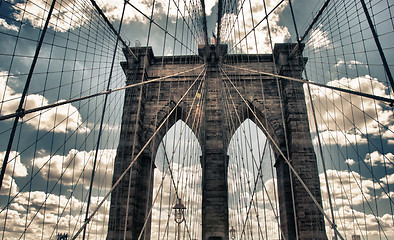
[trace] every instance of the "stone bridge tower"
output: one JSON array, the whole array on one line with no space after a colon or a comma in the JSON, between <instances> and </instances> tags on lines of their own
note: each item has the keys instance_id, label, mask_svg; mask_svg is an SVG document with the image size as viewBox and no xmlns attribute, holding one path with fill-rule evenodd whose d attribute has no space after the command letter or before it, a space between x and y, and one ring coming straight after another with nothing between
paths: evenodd
<instances>
[{"instance_id":1,"label":"stone bridge tower","mask_svg":"<svg viewBox=\"0 0 394 240\"><path fill-rule=\"evenodd\" d=\"M229 240L227 168L228 163L227 148L231 137L240 124L230 129L226 120L222 98L223 91L230 91L234 99L235 108L242 122L248 118L255 122L260 128L262 124L275 143L291 160L293 166L317 200L321 203L320 187L316 159L310 136L303 83L279 79L279 87L275 78L228 67L226 69L227 76L245 98L249 107L230 84L224 84L226 80L220 75L218 62L225 64L298 78L302 78L303 64L307 59L302 59L301 53L289 54L296 44L276 44L273 55L229 55L222 59L227 50L226 45L203 47L199 49L200 59L196 56L155 57L151 48L141 47L131 48L138 58L136 61L125 49L126 62L121 63L129 84L169 75L195 68L205 63L207 67L204 91L205 99L202 128L197 136L202 148L201 164L203 173L202 228L202 240ZM185 118L193 99L186 98L176 107L176 103L202 70L198 69L182 75L184 85L177 89L171 88L171 81L155 82L126 90L120 140L115 161L114 182L118 179L145 143L154 133L157 126L168 117L168 129L181 118L189 127L192 123ZM107 239L137 239L145 222L152 200L153 170L156 151L166 130L160 130L149 148L137 159L130 172L126 175L112 194L110 212L110 216ZM276 159L275 167L277 174L281 229L286 239L326 239L323 216L298 180L292 175L287 164L277 150L273 148ZM148 220L143 239L150 239L150 221ZM193 97L198 90L196 86L191 89ZM159 101L156 93L160 85L161 90ZM177 108L173 113L168 116L173 108ZM253 109L255 114L251 114L250 109ZM128 219L125 225L126 214Z\"/></svg>"}]
</instances>

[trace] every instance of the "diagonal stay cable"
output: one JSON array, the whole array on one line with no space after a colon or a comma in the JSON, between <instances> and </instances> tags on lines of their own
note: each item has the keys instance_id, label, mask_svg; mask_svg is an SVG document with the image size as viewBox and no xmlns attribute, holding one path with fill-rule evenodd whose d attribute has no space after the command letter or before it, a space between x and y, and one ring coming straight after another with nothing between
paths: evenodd
<instances>
[{"instance_id":1,"label":"diagonal stay cable","mask_svg":"<svg viewBox=\"0 0 394 240\"><path fill-rule=\"evenodd\" d=\"M265 152L265 150L267 146L268 139L266 139L263 150L264 148L263 154L260 160L260 165L258 170L258 174L256 178L255 184L255 188L253 194L255 193L257 185L258 178L260 177L262 184L263 189L264 187L264 191L267 196L268 200L274 215L276 221L279 222L279 218L276 213L273 206L272 201L269 195L269 193L265 184L263 181L262 170L262 164ZM285 236L282 229L283 228L279 228L280 233L283 240L286 240ZM242 236L245 229L246 219L244 224L242 232L241 236ZM248 216L251 209L251 205L250 204L247 215Z\"/></svg>"},{"instance_id":2,"label":"diagonal stay cable","mask_svg":"<svg viewBox=\"0 0 394 240\"><path fill-rule=\"evenodd\" d=\"M181 11L178 4L177 4L175 0L173 0L173 2L179 13L190 32L193 37L194 40L198 41L196 35L195 37L195 33L192 30L190 25L189 24L184 15ZM192 18L191 17L190 13L189 8L188 8L186 3L185 0L184 1L184 8L187 9L188 13L189 13L188 17L192 19L192 24L195 29L196 27L196 26ZM162 30L164 30L163 28Z\"/></svg>"},{"instance_id":3,"label":"diagonal stay cable","mask_svg":"<svg viewBox=\"0 0 394 240\"><path fill-rule=\"evenodd\" d=\"M229 97L230 95L230 99L235 112L239 123L241 123L240 117L237 110L235 106L234 99L229 90L229 87L225 81L225 89L227 89L227 91L226 98L228 93ZM253 153L251 153L252 158L253 162L255 165L255 167L259 168L259 171L255 181L260 177L263 181L262 176L260 173L262 161L263 156L264 158L265 150L265 146L264 148L263 155L260 161L260 168L259 165L258 165ZM269 196L264 182L262 181L263 186L266 193L268 197L271 208L275 217L275 219L278 223L279 225L278 217L275 211L273 206L272 201ZM250 151L252 151L251 143L249 141L246 137L246 133L242 125L242 123L239 128L240 128L243 134L244 134L245 140ZM280 234L281 234L283 239L285 239L282 228L279 228ZM242 232L241 237L243 234L245 229L246 219L244 223L243 231ZM253 193L254 195L256 188L256 183L254 187ZM247 213L247 218L249 213L251 206L251 204ZM252 198L253 200L253 196L252 194Z\"/></svg>"},{"instance_id":4,"label":"diagonal stay cable","mask_svg":"<svg viewBox=\"0 0 394 240\"><path fill-rule=\"evenodd\" d=\"M155 21L150 17L148 16L135 6L130 2L131 1L126 0L127 3L142 15L146 18L163 31L167 34L177 42L179 43L187 49L195 54L202 59L203 58L194 52L196 51L194 51L187 46L181 41L170 33L169 31L165 29L161 26Z\"/></svg>"},{"instance_id":5,"label":"diagonal stay cable","mask_svg":"<svg viewBox=\"0 0 394 240\"><path fill-rule=\"evenodd\" d=\"M144 230L152 213L153 209L153 207L159 195L160 188L162 188L163 183L164 179L168 172L170 173L171 181L172 185L173 183L175 193L177 197L177 199L180 199L179 194L178 188L173 175L173 171L171 168L171 163L172 163L174 159L174 155L176 150L179 146L185 129L186 129L186 123L182 128L182 129L179 135L180 135L175 146L171 156L171 159L169 161L168 155L166 150L166 146L164 141L162 141L162 143L164 147L164 155L168 165L165 172L160 186L156 193L156 196L153 202L149 212L146 217L143 227L137 240L141 239ZM195 103L195 101L198 95L199 90L197 90L187 116L186 121L189 119ZM186 218L185 221L185 225L187 229L190 238L190 233L189 228L186 223ZM203 81L201 81L199 86L198 89L202 89L201 88ZM194 118L193 121L193 125L194 125L196 118ZM203 79L205 79L205 74L207 73L204 73ZM185 217L183 212L183 217Z\"/></svg>"},{"instance_id":6,"label":"diagonal stay cable","mask_svg":"<svg viewBox=\"0 0 394 240\"><path fill-rule=\"evenodd\" d=\"M368 195L367 197L362 189L362 180L359 182L353 172L348 165L348 170L355 182L361 193L362 198L366 203L375 219L378 224L379 228L382 229L384 235L386 235L385 231L383 229L377 216L378 215L374 213L373 208L369 202L368 199ZM352 197L352 195L349 196L346 190L343 186L345 185L343 182L341 175L336 172L336 175L340 182L341 190L343 193L349 205L351 205ZM351 208L353 218L354 218L361 232L360 224L358 222L357 217L355 213L353 208ZM334 162L332 161L332 157L331 155L331 159L334 169L338 169ZM340 151L339 152L344 159L345 157L344 152ZM339 143L337 142L339 141L334 139L334 142L337 146ZM335 138L334 137L331 133L330 136L331 138ZM324 143L327 144L325 140L323 139ZM346 181L348 180L343 180ZM335 203L335 198L334 201Z\"/></svg>"},{"instance_id":7,"label":"diagonal stay cable","mask_svg":"<svg viewBox=\"0 0 394 240\"><path fill-rule=\"evenodd\" d=\"M227 30L228 34L227 33L225 40L223 41L228 41L228 40L230 37L231 33L232 33L236 23L239 23L239 15L243 8L244 4L246 0L243 0L241 4L238 5L240 5L240 9L235 9L235 8L237 4L237 3L235 0L230 10L231 12L235 12L233 11L237 10L237 14L233 23L232 22L232 26L230 22L230 24L231 26L229 30ZM225 28L227 29L230 27Z\"/></svg>"},{"instance_id":8,"label":"diagonal stay cable","mask_svg":"<svg viewBox=\"0 0 394 240\"><path fill-rule=\"evenodd\" d=\"M22 191L30 182L31 180L27 182L26 182L24 186L20 188L19 192L14 195L8 202L0 211L0 215L4 210L8 209L7 208ZM51 161L52 157L63 147L63 145L58 148L58 149L54 151L53 155L42 165L34 175L33 178L42 170L47 163ZM76 133L80 126L82 126L83 123L81 123L76 130L73 131L70 135L65 141L66 142ZM46 134L54 130L57 126L61 124L63 122L60 122L49 131L45 134L39 139L37 140L39 140L47 135ZM64 171L61 175L60 178L64 175L66 170L67 170L68 166L67 165ZM15 157L14 157L7 163L9 163L15 159L17 158ZM85 139L81 144L80 146L82 146L86 141ZM19 155L25 151L21 151L17 156L21 156ZM29 146L28 147L28 148L32 146L33 146L34 143ZM88 136L89 137L90 135L93 131L91 131ZM54 188L50 191L51 194ZM73 114L72 112L71 116ZM91 115L90 113L89 117ZM60 180L59 178L58 181ZM55 185L57 184L56 182Z\"/></svg>"},{"instance_id":9,"label":"diagonal stay cable","mask_svg":"<svg viewBox=\"0 0 394 240\"><path fill-rule=\"evenodd\" d=\"M331 194L329 186L328 181L326 166L322 148L318 125L315 112L315 107L312 98L310 87L310 86L307 82L307 87L309 98L311 99L310 103L313 115L314 123L317 134L318 143L320 155L324 173L326 186L330 209L333 225L336 225L334 212L332 202ZM294 28L296 33L297 43L297 45L301 46L301 41L299 38L298 30L296 22L296 20L291 1L289 1L289 4L291 12L293 23ZM308 76L306 70L304 70L306 80L309 82ZM302 66L303 65L305 65L305 60L301 57ZM334 230L334 235L335 239L337 239L337 235L335 231ZM328 1L327 0L323 7L328 5ZM318 12L320 13L323 11L321 10Z\"/></svg>"},{"instance_id":10,"label":"diagonal stay cable","mask_svg":"<svg viewBox=\"0 0 394 240\"><path fill-rule=\"evenodd\" d=\"M351 174L357 186L361 192L362 197L365 201L375 219L378 224L379 228L382 230L384 235L386 235L386 234L381 225L377 215L374 211L372 206L371 205L368 200L368 196L366 196L362 190L362 180L358 183L356 176L355 176L353 171L348 172ZM372 175L373 178L380 184L378 180L371 171L366 164L365 161L359 161L363 163ZM344 190L342 181L341 176L336 173L341 183L341 189L343 189ZM350 203L351 196L349 198L345 190L344 193L347 199ZM347 158L346 157L342 151L339 151L339 152L343 158ZM339 142L337 142L339 141L334 139L334 143L338 146ZM335 169L337 169L334 162L332 160L332 164L333 164ZM345 136L347 143L351 141L346 137ZM334 138L334 137L331 132L329 137ZM383 191L386 192L383 187L384 186L380 186ZM389 197L388 198L392 203L392 199ZM353 144L349 145L353 147L354 148ZM389 196L388 193L385 195ZM349 170L351 169L348 166Z\"/></svg>"},{"instance_id":11,"label":"diagonal stay cable","mask_svg":"<svg viewBox=\"0 0 394 240\"><path fill-rule=\"evenodd\" d=\"M100 15L102 17L109 27L113 32L119 39L126 48L127 46L127 51L136 59L138 59L134 53L131 50L126 43L122 38L119 33L110 22L103 12L102 10L97 4L94 0L90 0L92 4L96 9Z\"/></svg>"},{"instance_id":12,"label":"diagonal stay cable","mask_svg":"<svg viewBox=\"0 0 394 240\"><path fill-rule=\"evenodd\" d=\"M336 90L342 92L344 92L355 95L372 99L388 103L390 104L390 106L394 105L394 99L391 99L384 97L374 95L360 92L348 89L341 88L324 84L319 83L291 77L285 76L280 75L267 72L259 71L246 68L242 67L238 67L222 63L224 66L252 72L270 76L275 77L281 78L289 80L317 86L327 88L332 90Z\"/></svg>"},{"instance_id":13,"label":"diagonal stay cable","mask_svg":"<svg viewBox=\"0 0 394 240\"><path fill-rule=\"evenodd\" d=\"M248 33L243 36L243 38L238 41L238 43L233 46L223 57L223 58L228 55L229 55L228 53L232 51L235 48L246 38L263 22L265 20L285 1L283 0L281 0L273 9L258 22Z\"/></svg>"},{"instance_id":14,"label":"diagonal stay cable","mask_svg":"<svg viewBox=\"0 0 394 240\"><path fill-rule=\"evenodd\" d=\"M200 78L201 74L204 72L205 68L204 68L182 96L178 101L174 107L163 121L158 127L154 133L148 140L138 153L130 163L129 165L122 174L117 181L116 181L108 192L96 208L86 220L79 230L78 231L72 238L72 240L76 239L83 229L90 221L93 217L98 211L100 207L104 204L105 201L114 190L127 173L131 168L138 158L154 138L167 121L176 108L183 100L195 84Z\"/></svg>"},{"instance_id":15,"label":"diagonal stay cable","mask_svg":"<svg viewBox=\"0 0 394 240\"><path fill-rule=\"evenodd\" d=\"M308 27L305 31L301 37L302 38L297 39L297 43L295 47L293 49L290 55L291 56L299 49L300 45L300 44L306 37L320 18L323 12L327 7L330 1L331 0L326 0L326 1L320 9L316 16L314 18L311 22ZM298 33L297 34L298 36Z\"/></svg>"},{"instance_id":16,"label":"diagonal stay cable","mask_svg":"<svg viewBox=\"0 0 394 240\"><path fill-rule=\"evenodd\" d=\"M104 122L105 112L108 100L109 94L106 94L105 97L104 104L102 110L102 114L100 123L99 132L96 145L96 150L93 162L93 168L92 170L90 183L88 196L86 208L85 219L85 221L88 216L89 210L92 195L92 191L94 180L96 167L97 163L98 153L99 151L102 134ZM115 62L117 52L118 44L121 39L120 35L119 34L115 44L115 47L112 60L110 72L108 79L106 90L108 91L110 89L111 79L112 81L113 70ZM123 22L124 14L125 14L126 2L124 2L123 7L122 13L119 26L119 32L121 31ZM86 226L83 230L82 239L83 240L85 240L86 232ZM129 50L131 49L127 47L128 51ZM134 53L133 56L135 57Z\"/></svg>"},{"instance_id":17,"label":"diagonal stay cable","mask_svg":"<svg viewBox=\"0 0 394 240\"><path fill-rule=\"evenodd\" d=\"M87 68L79 70L59 71L51 71L45 72L51 74L62 73L82 71L86 70L87 71L95 71L103 69L107 70L104 68L96 67L98 68ZM47 93L49 91L57 90L60 88L64 87L71 86L71 83L62 83L62 84L52 87L46 88ZM92 76L86 79L81 79L73 82L76 83L80 83L90 79L97 78L99 78L105 76L104 73L102 74L92 75ZM12 97L8 97L7 99L1 100L0 101L1 104L14 101L20 99L20 97L19 96L16 96ZM39 91L32 91L28 94L30 95L41 94L45 91L41 90L37 90ZM96 88L96 86L90 86L90 87L82 92L83 93L89 92L94 88ZM25 74L8 74L9 77L27 75ZM103 85L106 81L97 82L97 86ZM0 73L0 77L4 76L8 76L6 75L1 75ZM79 94L77 95L81 95L83 94ZM123 72L122 75L123 77Z\"/></svg>"},{"instance_id":18,"label":"diagonal stay cable","mask_svg":"<svg viewBox=\"0 0 394 240\"><path fill-rule=\"evenodd\" d=\"M54 0L51 5L42 31L40 37L38 44L37 44L34 56L29 72L20 100L19 105L16 111L17 113L23 111L23 107L25 103L25 98L26 98L31 81L37 62L42 46L50 21L55 5L56 1ZM16 116L14 120L13 126L10 135L8 143L6 152L4 158L0 175L0 189L1 191L2 184L11 150L20 116Z\"/></svg>"},{"instance_id":19,"label":"diagonal stay cable","mask_svg":"<svg viewBox=\"0 0 394 240\"><path fill-rule=\"evenodd\" d=\"M246 215L246 218L243 224L242 230L241 237L244 235L246 226L246 223L249 217L252 206L254 201L253 200L256 193L258 181L261 173L262 164L265 153L265 150L267 145L268 139L266 139L264 145L264 150L262 155L260 159L260 164L258 168L258 173L256 178L255 179L254 183L254 187L251 198L250 199ZM255 161L253 153L252 156Z\"/></svg>"},{"instance_id":20,"label":"diagonal stay cable","mask_svg":"<svg viewBox=\"0 0 394 240\"><path fill-rule=\"evenodd\" d=\"M227 89L226 96L226 102L231 102L230 106L231 105L240 125L237 129L242 132L244 137L245 146L244 148L248 149L250 152L254 166L258 170L259 166L256 161L255 157L252 151L251 140L249 140L246 133L237 109L235 105L233 96L230 92L230 88L225 81L223 81L225 85L225 89ZM256 186L255 186L253 191L252 190L249 182L248 180L247 184L245 183L249 188L249 192L253 192L252 194L252 198L249 206L249 208L245 200L245 209L247 206L249 210L247 211L246 215L246 219L244 220L243 229L241 236L243 236L245 232L246 223L249 217L249 213L253 204L254 211L258 213L256 215L258 227L260 232L262 231L260 226L260 222L258 212L258 204L256 207L257 198L253 202L253 194L254 196ZM256 177L253 173L253 179L259 179L258 178L259 176ZM240 154L243 155L242 150L243 149L238 147L241 152ZM243 168L245 168L246 167L244 165ZM232 121L233 125L235 124ZM246 166L247 169L249 167L247 166ZM245 153L246 155L246 150Z\"/></svg>"},{"instance_id":21,"label":"diagonal stay cable","mask_svg":"<svg viewBox=\"0 0 394 240\"><path fill-rule=\"evenodd\" d=\"M369 13L366 5L364 0L360 0L360 2L362 6L372 34L374 38L375 42L377 48L383 64L384 69L386 73L386 75L390 83L392 90L393 92L394 90L394 81L389 67L384 53L382 47L377 33L374 25L372 22L371 17Z\"/></svg>"},{"instance_id":22,"label":"diagonal stay cable","mask_svg":"<svg viewBox=\"0 0 394 240\"><path fill-rule=\"evenodd\" d=\"M290 161L286 156L281 149L274 140L273 138L266 128L261 122L259 118L257 116L255 112L250 106L244 97L239 91L238 89L224 71L220 66L220 69L236 91L240 96L249 109L256 119L274 146L278 151L290 168L294 175L298 180L304 188L315 204L316 206L323 215L330 225L331 226L333 226L334 231L336 231L340 239L344 240L344 239L337 229L333 224L328 215L327 215L322 207L317 200L308 187L304 182L298 173L292 165Z\"/></svg>"},{"instance_id":23,"label":"diagonal stay cable","mask_svg":"<svg viewBox=\"0 0 394 240\"><path fill-rule=\"evenodd\" d=\"M25 234L27 229L33 222L33 221L39 213L41 209L44 205L56 187L59 181L62 179L71 163L75 161L76 156L74 156L64 169L60 176L57 180L54 185L50 190L41 205L38 207L36 212L33 217L31 217L30 221L25 230L22 234L19 239L21 239ZM13 201L21 192L32 180L37 174L41 172L41 171L47 163L52 164L50 163L51 161L53 156L51 156L39 169L32 177L21 189L8 203L0 212L0 213L4 211L6 209L8 209L8 207ZM76 187L79 181L84 173L87 166L90 161L90 157L84 165L82 170L78 178L75 186L73 190L75 190ZM68 204L68 203L71 199L72 194L69 199L67 201L63 210L62 215ZM63 147L64 146L60 146L55 152L55 153ZM87 138L82 142L81 146L85 143ZM67 142L70 137L65 141ZM57 220L60 221L60 219Z\"/></svg>"},{"instance_id":24,"label":"diagonal stay cable","mask_svg":"<svg viewBox=\"0 0 394 240\"><path fill-rule=\"evenodd\" d=\"M111 89L97 93L82 97L70 99L68 100L60 101L56 103L50 104L40 107L19 111L15 113L2 116L0 116L0 121L12 118L19 116L20 117L25 115L28 114L47 109L55 107L66 104L84 100L95 97L126 89L154 82L156 82L173 77L196 70L203 67L205 65L200 65L200 66L181 72L163 77L153 79L137 83L114 89Z\"/></svg>"},{"instance_id":25,"label":"diagonal stay cable","mask_svg":"<svg viewBox=\"0 0 394 240\"><path fill-rule=\"evenodd\" d=\"M394 202L390 197L389 192L386 191L379 181L379 180L371 170L368 166L365 161L361 161L365 166L367 170L371 173L372 177L377 183L383 191L388 197L389 201L390 200L393 204ZM343 133L346 141L346 142L351 143L351 139L350 141L347 136L346 136L344 131L335 121L335 125L340 131L342 135ZM335 109L339 111L344 117L347 121L352 121L336 106L335 105ZM370 138L365 134L357 127L355 125L355 130L362 134L360 135L367 138L368 139ZM353 144L350 144L353 150L357 152L357 156L360 160L362 158L360 154L357 151ZM323 108L327 113L330 118L334 120L335 118L329 113L327 108L323 106L322 105ZM382 158L386 160L392 165L394 164L389 158L386 157ZM330 99L326 97L326 101L329 101L332 105L333 103ZM327 126L328 124L327 122L323 120L325 125ZM372 143L372 144L376 149L377 147L376 145Z\"/></svg>"}]
</instances>

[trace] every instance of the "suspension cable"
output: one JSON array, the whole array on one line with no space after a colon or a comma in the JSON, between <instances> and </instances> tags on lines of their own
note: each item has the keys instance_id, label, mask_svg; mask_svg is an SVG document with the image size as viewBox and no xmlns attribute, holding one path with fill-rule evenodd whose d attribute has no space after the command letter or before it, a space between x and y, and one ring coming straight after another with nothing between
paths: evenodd
<instances>
[{"instance_id":1,"label":"suspension cable","mask_svg":"<svg viewBox=\"0 0 394 240\"><path fill-rule=\"evenodd\" d=\"M248 108L252 113L258 121L260 125L268 137L279 153L283 158L293 173L299 181L320 211L324 216L329 223L333 226L332 222L318 202L317 200L304 182L297 172L291 164L290 160L288 159L280 148L274 140L273 138L257 116L253 109L250 106L231 80L227 75L222 68L220 68L223 73L226 77L226 78L237 92L240 96ZM338 235L342 240L344 239L335 226L334 227L334 231L336 231Z\"/></svg>"}]
</instances>

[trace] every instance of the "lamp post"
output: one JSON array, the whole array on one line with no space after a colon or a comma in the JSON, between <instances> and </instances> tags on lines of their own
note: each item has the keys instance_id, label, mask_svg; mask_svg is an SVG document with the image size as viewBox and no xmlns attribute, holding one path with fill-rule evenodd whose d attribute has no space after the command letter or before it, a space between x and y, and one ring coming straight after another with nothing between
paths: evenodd
<instances>
[{"instance_id":1,"label":"lamp post","mask_svg":"<svg viewBox=\"0 0 394 240\"><path fill-rule=\"evenodd\" d=\"M181 199L178 199L178 203L174 205L173 209L175 210L175 217L174 219L175 221L178 225L178 238L176 239L180 240L180 224L185 220L184 217L184 210L187 208L182 204Z\"/></svg>"},{"instance_id":2,"label":"lamp post","mask_svg":"<svg viewBox=\"0 0 394 240\"><path fill-rule=\"evenodd\" d=\"M235 235L236 231L233 226L232 226L230 230L229 229L230 237L231 239L233 240L237 237Z\"/></svg>"}]
</instances>

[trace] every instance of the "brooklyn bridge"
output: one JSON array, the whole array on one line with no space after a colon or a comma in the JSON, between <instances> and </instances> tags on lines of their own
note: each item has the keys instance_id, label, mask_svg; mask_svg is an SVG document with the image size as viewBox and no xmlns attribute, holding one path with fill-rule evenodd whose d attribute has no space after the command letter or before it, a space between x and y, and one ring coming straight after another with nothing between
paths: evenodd
<instances>
[{"instance_id":1,"label":"brooklyn bridge","mask_svg":"<svg viewBox=\"0 0 394 240\"><path fill-rule=\"evenodd\" d=\"M394 239L394 115L394 81L391 73L394 65L394 3L388 0L288 0L215 0L135 0L0 0L0 226L2 239L188 239L217 240L252 239Z\"/></svg>"}]
</instances>

